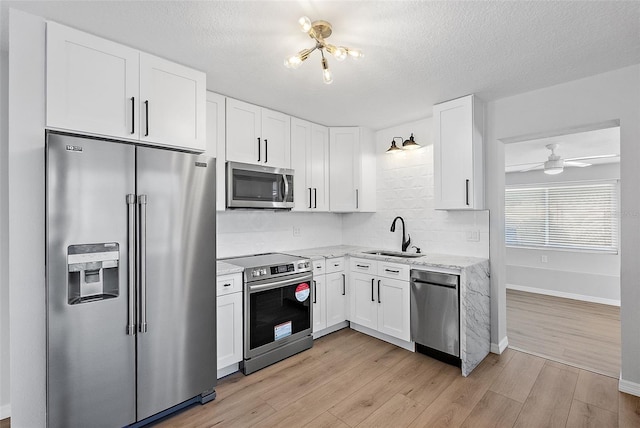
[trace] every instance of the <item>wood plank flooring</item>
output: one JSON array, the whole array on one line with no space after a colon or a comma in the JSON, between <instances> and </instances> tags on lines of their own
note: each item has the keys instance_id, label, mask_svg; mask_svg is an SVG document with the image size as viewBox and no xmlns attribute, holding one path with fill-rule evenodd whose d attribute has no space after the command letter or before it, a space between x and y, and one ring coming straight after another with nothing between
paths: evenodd
<instances>
[{"instance_id":1,"label":"wood plank flooring","mask_svg":"<svg viewBox=\"0 0 640 428\"><path fill-rule=\"evenodd\" d=\"M621 354L620 333L620 311L619 307L512 290L507 290L507 334L510 347L619 379Z\"/></svg>"},{"instance_id":2,"label":"wood plank flooring","mask_svg":"<svg viewBox=\"0 0 640 428\"><path fill-rule=\"evenodd\" d=\"M590 427L640 427L640 398L618 392L616 379L510 349L499 355L490 354L467 378L462 377L458 369L417 353L407 351L347 328L316 340L313 348L248 376L236 373L219 381L216 400L204 406L196 405L158 423L157 427L376 427Z\"/></svg>"}]
</instances>

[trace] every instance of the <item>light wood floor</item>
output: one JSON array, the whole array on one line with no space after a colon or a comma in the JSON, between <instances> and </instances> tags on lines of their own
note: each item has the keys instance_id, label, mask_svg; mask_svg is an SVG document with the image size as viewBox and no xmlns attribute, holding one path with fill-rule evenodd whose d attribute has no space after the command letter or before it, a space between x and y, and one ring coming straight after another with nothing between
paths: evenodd
<instances>
[{"instance_id":1,"label":"light wood floor","mask_svg":"<svg viewBox=\"0 0 640 428\"><path fill-rule=\"evenodd\" d=\"M618 392L616 379L509 349L500 356L491 354L467 378L463 378L458 369L417 353L407 351L349 329L344 329L315 341L313 348L248 376L237 373L219 381L216 401L203 406L197 405L159 423L158 427L226 427L271 426L294 427L519 427L640 427L640 398Z\"/></svg>"},{"instance_id":2,"label":"light wood floor","mask_svg":"<svg viewBox=\"0 0 640 428\"><path fill-rule=\"evenodd\" d=\"M620 311L619 307L512 290L507 290L507 336L511 347L561 362L607 375L619 379L621 353L620 320Z\"/></svg>"}]
</instances>

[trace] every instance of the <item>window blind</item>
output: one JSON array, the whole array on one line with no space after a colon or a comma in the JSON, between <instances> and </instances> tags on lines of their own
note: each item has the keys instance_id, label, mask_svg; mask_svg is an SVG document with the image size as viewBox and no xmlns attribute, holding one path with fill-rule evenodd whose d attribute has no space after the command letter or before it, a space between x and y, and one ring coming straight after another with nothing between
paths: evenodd
<instances>
[{"instance_id":1,"label":"window blind","mask_svg":"<svg viewBox=\"0 0 640 428\"><path fill-rule=\"evenodd\" d=\"M617 182L601 183L556 185L558 184L527 186L510 186L505 189L505 241L508 246L527 247L539 247L553 249L587 250L601 252L618 253L618 197Z\"/></svg>"}]
</instances>

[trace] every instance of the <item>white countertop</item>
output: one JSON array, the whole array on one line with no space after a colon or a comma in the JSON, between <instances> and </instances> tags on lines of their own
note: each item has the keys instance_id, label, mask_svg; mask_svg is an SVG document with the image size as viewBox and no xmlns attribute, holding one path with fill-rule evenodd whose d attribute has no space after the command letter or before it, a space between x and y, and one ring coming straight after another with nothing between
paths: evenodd
<instances>
[{"instance_id":1,"label":"white countertop","mask_svg":"<svg viewBox=\"0 0 640 428\"><path fill-rule=\"evenodd\" d=\"M474 257L434 253L424 253L423 257L410 258L406 258L363 253L366 251L377 250L374 248L344 245L339 246L321 247L290 251L286 253L306 257L312 259L338 257L346 256L346 255L374 260L378 260L405 264L413 266L420 266L436 268L453 269L463 269L483 263L487 262L487 259Z\"/></svg>"},{"instance_id":2,"label":"white countertop","mask_svg":"<svg viewBox=\"0 0 640 428\"><path fill-rule=\"evenodd\" d=\"M217 276L243 272L244 268L225 262L221 261L217 261Z\"/></svg>"}]
</instances>

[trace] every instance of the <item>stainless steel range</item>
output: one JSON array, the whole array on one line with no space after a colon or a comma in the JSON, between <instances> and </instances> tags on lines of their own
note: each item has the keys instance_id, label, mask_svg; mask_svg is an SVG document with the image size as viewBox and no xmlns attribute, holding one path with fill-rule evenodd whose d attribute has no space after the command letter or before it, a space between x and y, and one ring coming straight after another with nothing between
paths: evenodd
<instances>
[{"instance_id":1,"label":"stainless steel range","mask_svg":"<svg viewBox=\"0 0 640 428\"><path fill-rule=\"evenodd\" d=\"M312 317L312 307L310 295L310 287L312 279L312 267L309 259L278 253L270 253L257 255L227 259L227 262L244 267L244 357L241 367L242 372L246 375L307 349L312 348L313 340L311 335Z\"/></svg>"}]
</instances>

